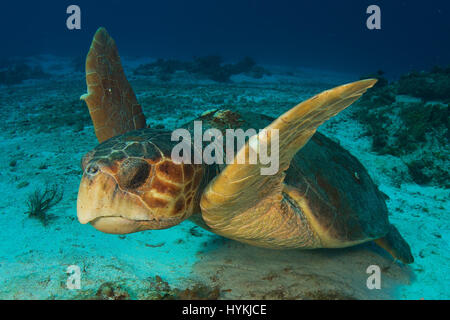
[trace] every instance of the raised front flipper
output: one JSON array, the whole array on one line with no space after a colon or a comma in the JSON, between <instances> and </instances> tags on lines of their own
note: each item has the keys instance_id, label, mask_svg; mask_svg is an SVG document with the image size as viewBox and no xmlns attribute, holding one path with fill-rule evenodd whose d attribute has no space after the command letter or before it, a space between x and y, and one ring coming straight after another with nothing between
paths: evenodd
<instances>
[{"instance_id":1,"label":"raised front flipper","mask_svg":"<svg viewBox=\"0 0 450 320\"><path fill-rule=\"evenodd\" d=\"M110 138L136 129L140 129L146 127L146 121L141 108L131 87L125 76L115 42L109 35L104 27L97 30L93 40L86 61L86 78L88 93L81 96L82 100L86 101L94 126L96 135L100 143Z\"/></svg>"},{"instance_id":2,"label":"raised front flipper","mask_svg":"<svg viewBox=\"0 0 450 320\"><path fill-rule=\"evenodd\" d=\"M234 163L229 165L209 184L202 197L201 202L202 215L205 222L216 232L227 237L255 245L274 248L315 247L321 247L320 241L299 208L294 201L287 196L288 191L283 183L285 172L288 168L295 153L306 144L321 124L353 103L369 88L375 84L376 80L370 79L356 82L334 88L323 92L289 110L267 127L267 135L256 136L239 151L235 159L246 159L245 164ZM250 148L257 148L266 145L266 150L271 150L273 129L278 130L279 138L279 171L272 175L261 175L261 169L265 167L262 163L253 164L249 163Z\"/></svg>"}]
</instances>

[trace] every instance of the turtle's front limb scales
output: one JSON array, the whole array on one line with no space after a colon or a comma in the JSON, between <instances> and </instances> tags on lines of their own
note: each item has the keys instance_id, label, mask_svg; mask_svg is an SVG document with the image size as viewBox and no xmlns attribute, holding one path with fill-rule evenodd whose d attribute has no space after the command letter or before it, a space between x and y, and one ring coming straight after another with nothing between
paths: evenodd
<instances>
[{"instance_id":1,"label":"turtle's front limb scales","mask_svg":"<svg viewBox=\"0 0 450 320\"><path fill-rule=\"evenodd\" d=\"M259 202L257 206L250 208L229 220L225 226L211 230L214 232L232 239L252 245L262 247L276 249L292 249L296 248L311 249L323 247L318 234L313 229L304 212L296 200L290 197L287 193L283 193L267 197ZM282 199L278 199L281 195Z\"/></svg>"}]
</instances>

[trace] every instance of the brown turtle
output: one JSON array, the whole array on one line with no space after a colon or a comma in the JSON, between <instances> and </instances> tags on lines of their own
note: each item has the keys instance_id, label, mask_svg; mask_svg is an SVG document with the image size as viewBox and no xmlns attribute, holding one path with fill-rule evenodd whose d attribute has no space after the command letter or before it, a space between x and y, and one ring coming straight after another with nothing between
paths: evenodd
<instances>
[{"instance_id":1,"label":"brown turtle","mask_svg":"<svg viewBox=\"0 0 450 320\"><path fill-rule=\"evenodd\" d=\"M131 233L151 229L168 228L189 219L210 231L228 238L257 246L279 249L300 248L338 248L351 246L372 240L385 249L394 257L406 263L414 262L409 246L389 220L385 200L360 162L336 143L316 131L321 124L350 105L377 82L372 79L358 81L325 91L296 106L276 119L249 112L239 114L229 111L210 112L197 119L203 121L203 130L213 127L223 130L227 128L256 128L279 129L279 169L275 175L260 175L263 164L235 163L225 165L180 163L172 160L171 152L176 143L171 140L171 132L146 128L146 121L135 95L124 74L115 43L103 27L95 35L86 62L86 76L88 93L80 97L87 102L99 144L82 159L83 175L78 195L77 212L79 221L84 224L89 223L100 231L117 234ZM236 158L249 154L252 142L247 142L236 154ZM269 148L272 140L260 138ZM191 121L183 127L192 130L193 125Z\"/></svg>"}]
</instances>

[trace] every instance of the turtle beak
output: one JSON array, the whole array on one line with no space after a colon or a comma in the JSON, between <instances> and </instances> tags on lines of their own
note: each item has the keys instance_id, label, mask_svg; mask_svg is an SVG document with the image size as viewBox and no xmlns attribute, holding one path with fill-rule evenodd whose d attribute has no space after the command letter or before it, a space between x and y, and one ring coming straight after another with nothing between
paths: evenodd
<instances>
[{"instance_id":1,"label":"turtle beak","mask_svg":"<svg viewBox=\"0 0 450 320\"><path fill-rule=\"evenodd\" d=\"M85 171L82 178L79 189L77 203L77 214L79 222L83 224L91 223L98 230L106 233L121 234L136 232L142 230L145 222L151 220L152 216L149 210L136 196L124 191L120 189L114 178L110 175L104 172L98 167L94 168L88 167Z\"/></svg>"}]
</instances>

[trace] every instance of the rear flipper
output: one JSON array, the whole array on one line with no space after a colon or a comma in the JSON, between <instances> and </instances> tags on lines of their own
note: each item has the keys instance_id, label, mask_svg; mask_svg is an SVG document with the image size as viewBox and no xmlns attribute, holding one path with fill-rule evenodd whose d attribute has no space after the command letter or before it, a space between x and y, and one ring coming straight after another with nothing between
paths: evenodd
<instances>
[{"instance_id":1,"label":"rear flipper","mask_svg":"<svg viewBox=\"0 0 450 320\"><path fill-rule=\"evenodd\" d=\"M411 252L410 246L409 245L400 234L396 227L391 224L390 226L390 230L386 236L382 238L375 240L375 243L390 253L394 258L399 260L406 264L414 263L414 258Z\"/></svg>"}]
</instances>

